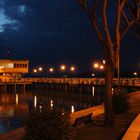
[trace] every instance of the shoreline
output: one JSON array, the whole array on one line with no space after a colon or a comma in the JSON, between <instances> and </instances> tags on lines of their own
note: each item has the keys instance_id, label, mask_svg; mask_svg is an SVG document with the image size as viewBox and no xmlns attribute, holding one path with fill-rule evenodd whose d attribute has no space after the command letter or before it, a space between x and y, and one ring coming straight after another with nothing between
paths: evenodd
<instances>
[{"instance_id":1,"label":"shoreline","mask_svg":"<svg viewBox=\"0 0 140 140\"><path fill-rule=\"evenodd\" d=\"M91 140L101 140L104 136L105 140L117 140L114 138L117 138L125 132L127 131L127 129L131 124L134 120L134 119L140 111L140 91L138 91L136 92L131 93L129 101L131 108L128 112L120 114L121 115L114 115L115 121L115 126L114 124L113 128L105 128L103 125L103 112L98 114L97 116L94 116L96 114L94 111L93 117L94 121L95 119L95 124L87 125L74 129L75 133L74 140L82 140L86 139ZM0 134L0 140L21 140L23 136L25 133L24 129L26 128L24 127L20 127L22 128L15 129L3 134ZM96 110L98 111L98 106L96 107L92 107L92 109L90 108L75 112L71 114L71 117L73 117L73 121L78 115L82 114L83 116L86 112L87 114L87 110L91 111ZM99 105L102 111L103 107L103 105ZM137 107L137 108L135 107L136 105ZM114 131L114 132L112 131L113 129ZM98 122L99 121L101 122Z\"/></svg>"}]
</instances>

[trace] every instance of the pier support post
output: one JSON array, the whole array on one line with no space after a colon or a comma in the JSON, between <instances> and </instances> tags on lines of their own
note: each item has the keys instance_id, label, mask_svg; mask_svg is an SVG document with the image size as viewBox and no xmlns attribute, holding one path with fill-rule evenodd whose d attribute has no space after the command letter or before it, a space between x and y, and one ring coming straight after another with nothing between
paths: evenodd
<instances>
[{"instance_id":1,"label":"pier support post","mask_svg":"<svg viewBox=\"0 0 140 140\"><path fill-rule=\"evenodd\" d=\"M4 87L5 89L5 94L7 91L7 85L6 82L4 86L6 87Z\"/></svg>"},{"instance_id":2,"label":"pier support post","mask_svg":"<svg viewBox=\"0 0 140 140\"><path fill-rule=\"evenodd\" d=\"M15 83L15 93L17 93L17 87Z\"/></svg>"}]
</instances>

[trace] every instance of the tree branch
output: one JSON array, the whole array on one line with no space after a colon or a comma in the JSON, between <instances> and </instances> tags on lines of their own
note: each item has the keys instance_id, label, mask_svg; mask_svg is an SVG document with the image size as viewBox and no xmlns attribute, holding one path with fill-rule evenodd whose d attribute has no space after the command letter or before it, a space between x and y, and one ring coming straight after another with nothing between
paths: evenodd
<instances>
[{"instance_id":1,"label":"tree branch","mask_svg":"<svg viewBox=\"0 0 140 140\"><path fill-rule=\"evenodd\" d=\"M140 9L139 5L136 5L140 3L139 0L138 1L134 1L134 3L130 3L129 1L126 1L126 7L128 11L132 16L131 21L129 19L129 24L128 25L124 27L124 29L121 34L121 39L123 39L128 30L137 22L140 21L140 14L139 16ZM134 7L138 7L134 9L132 4L134 4Z\"/></svg>"},{"instance_id":2,"label":"tree branch","mask_svg":"<svg viewBox=\"0 0 140 140\"><path fill-rule=\"evenodd\" d=\"M128 25L130 24L129 21L128 17L127 16L124 11L123 9L121 12L124 18Z\"/></svg>"},{"instance_id":3,"label":"tree branch","mask_svg":"<svg viewBox=\"0 0 140 140\"><path fill-rule=\"evenodd\" d=\"M129 21L129 25L125 27L124 28L124 29L121 34L121 40L122 40L127 32L136 21L134 20L130 22Z\"/></svg>"},{"instance_id":4,"label":"tree branch","mask_svg":"<svg viewBox=\"0 0 140 140\"><path fill-rule=\"evenodd\" d=\"M116 68L118 68L119 60L118 61L119 56L118 58L119 54L120 50L119 52L120 48L120 29L121 15L121 10L122 12L121 8L121 4L120 0L118 0L117 3L117 13L116 18L115 31L115 35L114 50L114 54L116 65L115 63Z\"/></svg>"},{"instance_id":5,"label":"tree branch","mask_svg":"<svg viewBox=\"0 0 140 140\"><path fill-rule=\"evenodd\" d=\"M87 0L76 0L79 4L80 6L90 18L91 14L87 4Z\"/></svg>"},{"instance_id":6,"label":"tree branch","mask_svg":"<svg viewBox=\"0 0 140 140\"><path fill-rule=\"evenodd\" d=\"M113 45L109 31L108 26L106 14L107 2L107 0L103 0L102 7L102 17L103 23L103 27L105 34L107 42L111 45L107 45L109 46L113 46Z\"/></svg>"},{"instance_id":7,"label":"tree branch","mask_svg":"<svg viewBox=\"0 0 140 140\"><path fill-rule=\"evenodd\" d=\"M97 8L98 2L98 0L96 0L93 2L92 9L92 18L91 19L92 25L97 35L98 40L102 48L102 52L105 52L105 45L103 36L101 32L100 31L99 24L98 26L96 15Z\"/></svg>"},{"instance_id":8,"label":"tree branch","mask_svg":"<svg viewBox=\"0 0 140 140\"><path fill-rule=\"evenodd\" d=\"M122 10L124 6L124 5L127 0L122 0L122 1L120 5L120 9Z\"/></svg>"}]
</instances>

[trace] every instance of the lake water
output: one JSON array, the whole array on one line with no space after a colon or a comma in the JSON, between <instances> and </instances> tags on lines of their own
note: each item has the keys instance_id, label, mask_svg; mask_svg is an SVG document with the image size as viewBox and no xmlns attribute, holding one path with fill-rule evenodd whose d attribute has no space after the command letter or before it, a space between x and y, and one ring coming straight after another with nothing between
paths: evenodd
<instances>
[{"instance_id":1,"label":"lake water","mask_svg":"<svg viewBox=\"0 0 140 140\"><path fill-rule=\"evenodd\" d=\"M43 91L37 91L39 92L32 91L34 92L18 93L0 93L0 133L3 133L16 128L20 127L24 125L24 120L28 113L33 111L34 109L38 108L40 109L45 106L49 106L53 108L55 107L56 108L62 109L67 112L70 113L76 111L94 106L103 102L103 95L102 93L93 93L92 95L87 93L83 94L77 93L67 93ZM93 91L94 92L94 88Z\"/></svg>"}]
</instances>

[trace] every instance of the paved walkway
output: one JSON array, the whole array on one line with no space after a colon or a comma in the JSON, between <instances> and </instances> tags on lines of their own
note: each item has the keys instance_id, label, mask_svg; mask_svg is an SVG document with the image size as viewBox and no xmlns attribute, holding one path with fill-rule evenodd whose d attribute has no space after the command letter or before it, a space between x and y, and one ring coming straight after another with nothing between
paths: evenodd
<instances>
[{"instance_id":1,"label":"paved walkway","mask_svg":"<svg viewBox=\"0 0 140 140\"><path fill-rule=\"evenodd\" d=\"M84 126L80 128L76 129L75 130L75 135L74 140L86 140L84 139L91 140L116 140L121 139L121 136L123 136L129 126L134 118L140 113L140 91L138 92L132 93L129 97L130 106L130 110L126 113L121 114L119 115L115 115L114 118L114 126L110 128L108 128L104 127L104 123L103 119L104 117L105 116L101 115L95 118L95 123L88 126Z\"/></svg>"},{"instance_id":2,"label":"paved walkway","mask_svg":"<svg viewBox=\"0 0 140 140\"><path fill-rule=\"evenodd\" d=\"M22 138L24 134L24 128L18 128L18 129L11 131L5 134L1 134L0 136L0 140L22 140Z\"/></svg>"},{"instance_id":3,"label":"paved walkway","mask_svg":"<svg viewBox=\"0 0 140 140\"><path fill-rule=\"evenodd\" d=\"M104 118L103 114L96 117L94 122L93 123L93 124L83 126L75 129L75 133L74 140L86 140L84 139L91 140L117 140L121 138L120 135L123 136L125 132L131 123L134 118L135 118L138 113L140 113L140 91L138 92L130 95L129 101L130 103L130 108L129 112L119 115L115 115L114 118L115 122L113 127L108 128L104 127L104 125L103 118ZM0 135L0 140L21 140L21 139L24 134L24 128L20 128L18 129L10 132L6 134Z\"/></svg>"}]
</instances>

